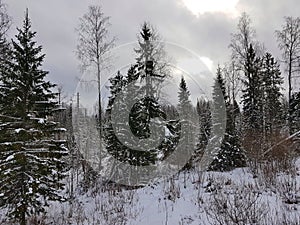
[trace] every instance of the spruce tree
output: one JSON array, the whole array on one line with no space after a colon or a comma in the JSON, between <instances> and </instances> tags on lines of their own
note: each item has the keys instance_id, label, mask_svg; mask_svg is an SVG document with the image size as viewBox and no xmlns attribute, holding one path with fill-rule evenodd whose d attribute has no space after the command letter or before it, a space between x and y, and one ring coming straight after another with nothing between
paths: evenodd
<instances>
[{"instance_id":1,"label":"spruce tree","mask_svg":"<svg viewBox=\"0 0 300 225\"><path fill-rule=\"evenodd\" d=\"M132 86L127 91L125 98L129 98L131 99L135 92L141 93L143 97L136 102L131 109L127 109L129 112L129 121L130 130L134 136L140 139L147 139L151 136L150 122L156 123L157 119L155 118L165 119L166 117L159 102L159 96L156 95L157 89L164 80L165 76L162 72L165 72L165 66L160 63L161 58L164 53L163 46L158 42L159 36L150 25L146 23L144 23L141 30L138 43L139 44L135 51L137 55L136 60L135 69L128 73L127 84ZM154 164L157 159L157 156L161 148L164 143L163 143L156 149L147 149L147 151L129 150L130 154L131 164L133 161L135 165L145 165Z\"/></svg>"},{"instance_id":2,"label":"spruce tree","mask_svg":"<svg viewBox=\"0 0 300 225\"><path fill-rule=\"evenodd\" d=\"M190 98L190 92L188 90L186 82L183 76L182 75L181 80L179 87L179 91L178 95L179 101L178 109L180 113L185 113L191 110L192 106L191 102L189 98Z\"/></svg>"},{"instance_id":3,"label":"spruce tree","mask_svg":"<svg viewBox=\"0 0 300 225\"><path fill-rule=\"evenodd\" d=\"M155 123L162 128L162 124L158 122L167 118L159 102L159 97L157 94L157 89L163 81L166 75L160 72L166 72L166 67L159 62L164 52L162 46L158 41L158 36L148 23L144 23L141 30L138 43L138 47L134 50L137 56L136 61L129 69L124 79L124 85L122 88L121 97L116 102L115 98L116 94L114 92L115 87L113 79L111 82L112 86L110 87L111 95L107 110L108 117L110 116L112 105L117 104L120 109L118 109L119 115L112 115L119 118L108 118L106 129L108 151L119 160L137 166L154 164L158 159L158 153L164 152L168 149L169 143L172 137L166 137L158 147L154 149L150 148L144 151L136 150L131 148L129 143L134 143L138 138L143 144L143 140L150 139L151 133L150 124ZM129 106L127 103L134 101L134 106ZM113 121L119 120L118 124L112 124ZM113 126L118 126L114 130ZM139 95L139 99L135 98Z\"/></svg>"},{"instance_id":4,"label":"spruce tree","mask_svg":"<svg viewBox=\"0 0 300 225\"><path fill-rule=\"evenodd\" d=\"M281 86L283 82L278 64L271 54L267 53L261 58L257 57L251 44L248 50L246 67L243 93L242 99L243 105L243 120L244 124L243 128L244 136L244 145L248 152L257 160L262 150L268 148L272 145L271 139L279 136L281 127L284 121L283 114L283 107L281 101L282 94L281 93Z\"/></svg>"},{"instance_id":5,"label":"spruce tree","mask_svg":"<svg viewBox=\"0 0 300 225\"><path fill-rule=\"evenodd\" d=\"M204 151L208 143L210 135L211 135L211 125L212 127L211 120L211 113L210 104L211 104L208 100L202 99L198 99L197 102L196 109L198 114L199 120L199 139L197 145L197 149L199 152L199 154L202 154Z\"/></svg>"},{"instance_id":6,"label":"spruce tree","mask_svg":"<svg viewBox=\"0 0 300 225\"><path fill-rule=\"evenodd\" d=\"M137 68L136 66L131 66L125 78L120 72L113 78L110 79L110 96L106 112L107 118L107 122L105 128L106 146L109 153L116 159L122 162L126 162L132 165L148 165L155 162L157 152L152 149L148 151L139 151L130 148L130 145L126 145L131 140L127 139L132 135L142 139L147 138L150 131L148 125L149 121L146 120L148 111L146 107L144 98L139 100L131 109L126 103L130 101L139 89L138 85L131 85L130 88L126 89L126 84L138 82L137 81L138 76L136 76ZM117 114L112 115L112 106ZM112 116L117 117L112 120ZM117 123L113 123L114 120Z\"/></svg>"},{"instance_id":7,"label":"spruce tree","mask_svg":"<svg viewBox=\"0 0 300 225\"><path fill-rule=\"evenodd\" d=\"M115 131L111 120L111 113L113 105L115 103L117 108L118 107L117 111L121 113L125 110L122 106L122 102L115 102L117 101L116 96L121 92L124 87L125 83L125 80L123 76L119 71L116 76L112 78L109 79L110 83L109 89L111 94L108 101L108 105L106 111L106 118L107 122L106 122L104 127L105 135L106 148L107 150L112 156L121 161L125 161L124 160L127 150L118 139L115 133L116 132L120 134L122 132L117 126ZM117 120L118 122L118 117Z\"/></svg>"},{"instance_id":8,"label":"spruce tree","mask_svg":"<svg viewBox=\"0 0 300 225\"><path fill-rule=\"evenodd\" d=\"M292 95L290 103L290 112L289 110L290 116L290 132L293 134L299 131L300 131L300 92L297 92Z\"/></svg>"},{"instance_id":9,"label":"spruce tree","mask_svg":"<svg viewBox=\"0 0 300 225\"><path fill-rule=\"evenodd\" d=\"M264 117L264 131L267 135L271 135L279 131L283 122L283 107L281 101L282 94L281 92L283 81L280 70L279 65L272 55L270 53L266 53L263 59L262 68L262 77L264 89L264 100L263 98L264 104L263 103L264 111L263 109Z\"/></svg>"},{"instance_id":10,"label":"spruce tree","mask_svg":"<svg viewBox=\"0 0 300 225\"><path fill-rule=\"evenodd\" d=\"M156 30L150 23L144 22L143 26L142 24L140 35L138 37L138 46L134 49L136 56L136 61L139 68L139 74L141 78L145 78L145 81L147 81L146 77L146 69L151 73L151 82L155 83L157 87L155 88L161 88L161 84L170 73L169 66L168 58L165 51L164 45L159 34Z\"/></svg>"},{"instance_id":11,"label":"spruce tree","mask_svg":"<svg viewBox=\"0 0 300 225\"><path fill-rule=\"evenodd\" d=\"M181 140L181 145L182 151L182 155L178 155L182 161L186 157L184 156L189 156L194 153L195 148L194 144L195 140L194 141L195 126L195 122L197 121L193 121L194 115L194 109L190 99L190 93L187 86L186 82L183 76L182 75L181 81L179 85L178 100L179 98L178 110L180 117L180 128L181 128L179 133ZM192 159L190 159L190 160L185 166L185 168L191 168L192 166Z\"/></svg>"},{"instance_id":12,"label":"spruce tree","mask_svg":"<svg viewBox=\"0 0 300 225\"><path fill-rule=\"evenodd\" d=\"M224 115L219 112L225 107L226 113L226 125L225 134L221 143L220 149L215 156L208 170L226 171L231 170L235 168L245 166L246 162L246 158L243 150L241 146L238 133L235 124L235 118L237 110L237 105L233 103L234 104L230 104L228 96L226 92L226 85L224 80L222 76L222 72L220 67L218 67L217 72L217 76L215 80L213 91L213 104L218 108L214 110L218 117L216 121L222 121ZM223 103L220 101L224 101Z\"/></svg>"},{"instance_id":13,"label":"spruce tree","mask_svg":"<svg viewBox=\"0 0 300 225\"><path fill-rule=\"evenodd\" d=\"M55 99L55 95L52 91L55 85L45 79L48 72L41 69L45 55L41 53L42 47L36 45L35 38L36 32L31 31L31 23L26 10L26 15L24 20L22 29L17 29L16 41L12 41L12 59L5 71L1 76L0 89L0 167L1 174L0 193L0 201L1 207L8 207L8 215L22 225L26 225L26 216L34 215L45 212L45 207L49 201L56 200L60 201L64 198L60 195L60 191L63 187L62 179L64 175L65 165L63 157L68 152L65 146L65 141L57 139L60 132L64 130L57 126L60 125L52 120L54 114L58 109Z\"/></svg>"},{"instance_id":14,"label":"spruce tree","mask_svg":"<svg viewBox=\"0 0 300 225\"><path fill-rule=\"evenodd\" d=\"M3 68L4 68L6 63L7 63L8 59L10 56L9 51L10 53L10 47L11 47L9 42L7 39L7 33L11 25L11 17L7 14L7 10L6 5L2 0L0 0L0 73Z\"/></svg>"},{"instance_id":15,"label":"spruce tree","mask_svg":"<svg viewBox=\"0 0 300 225\"><path fill-rule=\"evenodd\" d=\"M251 44L247 53L247 58L245 68L246 68L245 75L245 79L243 80L244 86L242 100L243 104L243 108L244 128L249 130L253 130L258 133L261 133L262 129L263 119L262 110L263 86L263 82L260 69L261 69L261 60L257 57L254 49Z\"/></svg>"}]
</instances>

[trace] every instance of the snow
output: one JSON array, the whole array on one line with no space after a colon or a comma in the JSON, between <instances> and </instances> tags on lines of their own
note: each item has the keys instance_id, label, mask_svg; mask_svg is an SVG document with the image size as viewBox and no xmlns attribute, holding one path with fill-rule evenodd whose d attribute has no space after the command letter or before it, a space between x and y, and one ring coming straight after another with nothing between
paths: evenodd
<instances>
[{"instance_id":1,"label":"snow","mask_svg":"<svg viewBox=\"0 0 300 225\"><path fill-rule=\"evenodd\" d=\"M43 118L39 118L38 123L43 124L45 123L45 119Z\"/></svg>"},{"instance_id":2,"label":"snow","mask_svg":"<svg viewBox=\"0 0 300 225\"><path fill-rule=\"evenodd\" d=\"M57 173L57 171L53 169L52 169L51 173L53 174L51 175L56 175Z\"/></svg>"},{"instance_id":3,"label":"snow","mask_svg":"<svg viewBox=\"0 0 300 225\"><path fill-rule=\"evenodd\" d=\"M165 135L166 137L171 136L173 136L169 129L165 126L164 129L165 127Z\"/></svg>"},{"instance_id":4,"label":"snow","mask_svg":"<svg viewBox=\"0 0 300 225\"><path fill-rule=\"evenodd\" d=\"M7 157L5 161L9 161L13 159L14 159L14 155L11 155Z\"/></svg>"},{"instance_id":5,"label":"snow","mask_svg":"<svg viewBox=\"0 0 300 225\"><path fill-rule=\"evenodd\" d=\"M267 213L261 218L263 222L256 224L262 225L279 224L279 221L289 220L297 224L300 217L300 203L287 204L279 184L285 184L290 175L283 173L277 176L277 190L273 190L261 184L259 179L253 177L250 168L239 168L229 172L207 172L203 174L196 171L186 172L182 172L170 179L157 182L140 189L132 190L114 191L111 189L103 193L93 194L93 188L84 194L77 193L74 201L72 205L66 203L62 204L54 204L49 208L50 214L49 219L50 223L56 215L60 215L64 210L66 220L75 225L76 219L67 217L69 211L80 212L80 216L73 214L77 219L81 218L84 225L97 224L121 224L138 225L167 224L171 225L175 224L206 225L214 224L216 212L211 208L214 196L225 196L224 202L240 202L242 211L246 205L248 197L257 198L255 205L249 208L257 215L260 213ZM291 194L286 194L293 200L299 196L300 174L293 180L296 184ZM300 163L300 158L296 163L296 168ZM241 213L241 217L247 214ZM97 220L102 223L96 223Z\"/></svg>"},{"instance_id":6,"label":"snow","mask_svg":"<svg viewBox=\"0 0 300 225\"><path fill-rule=\"evenodd\" d=\"M11 173L11 169L9 169L2 174L6 175L8 174Z\"/></svg>"},{"instance_id":7,"label":"snow","mask_svg":"<svg viewBox=\"0 0 300 225\"><path fill-rule=\"evenodd\" d=\"M0 144L2 145L12 145L12 142L4 142L2 143Z\"/></svg>"},{"instance_id":8,"label":"snow","mask_svg":"<svg viewBox=\"0 0 300 225\"><path fill-rule=\"evenodd\" d=\"M56 128L55 130L57 131L66 132L68 130L64 128Z\"/></svg>"},{"instance_id":9,"label":"snow","mask_svg":"<svg viewBox=\"0 0 300 225\"><path fill-rule=\"evenodd\" d=\"M256 215L263 215L261 222L247 224L258 225L283 224L282 221L288 221L284 224L300 224L300 158L295 161L296 175L288 172L281 172L275 175L273 183L268 184L265 178L262 177L254 178L250 168L239 168L229 172L212 172L200 173L197 169L187 172L183 172L168 179L164 180L160 180L139 189L119 191L110 186L106 192L97 191L97 185L92 186L87 192L83 192L82 189L73 182L74 188L74 197L71 203L67 202L62 203L54 202L46 209L47 215L45 224L77 225L79 220L81 225L111 224L146 225L156 225L163 224L174 225L178 224L195 225L207 225L216 224L216 220L217 212L213 209L215 197L225 200L224 201L229 207L235 204L241 204L239 208L234 208L240 213L239 217L245 216L248 211L243 210L251 196L257 198L254 207L249 207L249 212L253 212ZM69 176L65 181L68 189L70 186ZM29 188L26 193L33 194L33 188ZM4 211L0 211L0 224L2 216ZM57 171L52 169L52 174L55 175ZM82 174L79 172L79 179L82 179ZM67 189L61 194L68 193Z\"/></svg>"},{"instance_id":10,"label":"snow","mask_svg":"<svg viewBox=\"0 0 300 225\"><path fill-rule=\"evenodd\" d=\"M16 129L15 128L15 133L19 133L21 131L26 129L20 128Z\"/></svg>"},{"instance_id":11,"label":"snow","mask_svg":"<svg viewBox=\"0 0 300 225\"><path fill-rule=\"evenodd\" d=\"M158 159L162 159L164 156L165 155L161 152L159 152L157 156Z\"/></svg>"},{"instance_id":12,"label":"snow","mask_svg":"<svg viewBox=\"0 0 300 225\"><path fill-rule=\"evenodd\" d=\"M50 102L48 101L35 101L35 103L40 104L48 104Z\"/></svg>"}]
</instances>

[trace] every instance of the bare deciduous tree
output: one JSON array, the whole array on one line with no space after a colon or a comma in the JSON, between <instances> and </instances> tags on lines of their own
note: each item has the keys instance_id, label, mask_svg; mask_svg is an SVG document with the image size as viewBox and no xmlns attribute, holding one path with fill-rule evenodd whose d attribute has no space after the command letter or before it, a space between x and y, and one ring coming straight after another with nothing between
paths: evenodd
<instances>
[{"instance_id":1,"label":"bare deciduous tree","mask_svg":"<svg viewBox=\"0 0 300 225\"><path fill-rule=\"evenodd\" d=\"M282 30L276 30L275 33L277 37L278 45L279 49L282 51L282 55L283 61L286 66L287 73L288 79L288 98L289 102L290 102L292 94L292 79L294 74L300 71L300 64L299 66L300 60L300 19L299 17L295 18L291 17L285 17L285 24L282 26Z\"/></svg>"},{"instance_id":2,"label":"bare deciduous tree","mask_svg":"<svg viewBox=\"0 0 300 225\"><path fill-rule=\"evenodd\" d=\"M114 46L115 38L109 38L108 28L110 25L109 21L109 17L105 16L100 6L89 6L87 13L83 15L80 19L80 23L76 30L78 34L77 56L81 63L82 72L85 72L90 69L96 73L97 82L99 98L99 113L101 109L101 95L100 91L101 85L101 71L109 66L104 64L107 63L107 58L105 54ZM99 117L102 116L100 112Z\"/></svg>"},{"instance_id":3,"label":"bare deciduous tree","mask_svg":"<svg viewBox=\"0 0 300 225\"><path fill-rule=\"evenodd\" d=\"M0 53L1 51L0 57L0 61L1 63L7 59L8 57L9 43L7 42L6 35L11 25L11 18L7 13L6 5L4 4L2 0L0 0Z\"/></svg>"},{"instance_id":4,"label":"bare deciduous tree","mask_svg":"<svg viewBox=\"0 0 300 225\"><path fill-rule=\"evenodd\" d=\"M227 65L224 70L224 72L228 90L229 98L230 101L234 107L232 109L234 113L233 122L234 128L238 119L236 116L238 112L238 107L237 100L240 96L243 84L243 79L247 78L247 59L250 45L252 45L256 53L261 51L262 48L260 44L256 39L256 32L252 25L252 22L250 17L247 13L243 12L239 19L237 26L237 32L231 34L231 43L228 45L231 50L231 61Z\"/></svg>"},{"instance_id":5,"label":"bare deciduous tree","mask_svg":"<svg viewBox=\"0 0 300 225\"><path fill-rule=\"evenodd\" d=\"M238 69L236 65L236 62L232 61L225 65L223 72L225 76L227 86L229 101L233 104L236 100L238 94L241 90L241 81L239 78Z\"/></svg>"},{"instance_id":6,"label":"bare deciduous tree","mask_svg":"<svg viewBox=\"0 0 300 225\"><path fill-rule=\"evenodd\" d=\"M78 34L77 56L81 64L82 73L89 70L95 72L96 79L97 83L98 99L98 119L99 131L100 139L102 136L101 132L102 128L102 124L101 93L101 71L108 67L108 60L106 53L108 53L114 45L115 39L109 37L108 27L110 26L109 17L105 16L103 12L101 7L97 5L93 5L88 7L88 12L83 15L80 19L80 23L76 30ZM100 167L101 165L101 157L100 159Z\"/></svg>"},{"instance_id":7,"label":"bare deciduous tree","mask_svg":"<svg viewBox=\"0 0 300 225\"><path fill-rule=\"evenodd\" d=\"M0 0L0 36L2 40L2 37L6 35L7 32L11 25L11 18L8 16L6 6L3 2L4 1Z\"/></svg>"},{"instance_id":8,"label":"bare deciduous tree","mask_svg":"<svg viewBox=\"0 0 300 225\"><path fill-rule=\"evenodd\" d=\"M239 20L239 22L237 26L237 33L231 34L231 42L229 46L232 52L232 57L233 61L235 61L242 71L245 64L247 58L247 54L250 44L251 44L258 53L260 48L261 48L259 43L256 39L256 32L254 28L253 29L251 20L250 16L247 13L243 12Z\"/></svg>"}]
</instances>

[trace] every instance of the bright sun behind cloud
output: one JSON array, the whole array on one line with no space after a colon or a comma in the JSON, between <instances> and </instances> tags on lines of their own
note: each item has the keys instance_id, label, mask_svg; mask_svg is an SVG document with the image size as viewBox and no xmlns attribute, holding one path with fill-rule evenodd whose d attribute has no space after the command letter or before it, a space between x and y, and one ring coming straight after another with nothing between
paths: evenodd
<instances>
[{"instance_id":1,"label":"bright sun behind cloud","mask_svg":"<svg viewBox=\"0 0 300 225\"><path fill-rule=\"evenodd\" d=\"M203 14L207 12L220 12L230 15L228 16L236 17L238 14L238 10L237 12L236 6L239 1L240 0L182 0L183 4L195 15L197 16Z\"/></svg>"}]
</instances>

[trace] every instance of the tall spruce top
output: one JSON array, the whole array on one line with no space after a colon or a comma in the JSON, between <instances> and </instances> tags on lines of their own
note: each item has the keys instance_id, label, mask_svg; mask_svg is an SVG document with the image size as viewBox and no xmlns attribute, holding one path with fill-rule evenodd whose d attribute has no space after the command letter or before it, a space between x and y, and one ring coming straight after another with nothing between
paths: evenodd
<instances>
[{"instance_id":1,"label":"tall spruce top","mask_svg":"<svg viewBox=\"0 0 300 225\"><path fill-rule=\"evenodd\" d=\"M182 112L187 109L187 108L191 106L191 103L189 98L190 96L190 92L188 90L186 82L183 76L181 78L181 82L180 82L178 95L179 101L179 110Z\"/></svg>"},{"instance_id":2,"label":"tall spruce top","mask_svg":"<svg viewBox=\"0 0 300 225\"><path fill-rule=\"evenodd\" d=\"M36 46L36 42L34 39L36 32L31 31L31 22L28 15L28 10L26 10L22 28L17 28L18 34L15 36L17 40L12 40L12 59L9 67L2 76L1 79L2 83L0 87L1 97L1 104L9 104L13 106L13 108L8 108L6 107L2 108L3 113L25 118L27 114L34 111L37 116L43 117L49 114L54 107L54 103L49 102L55 98L55 94L50 90L56 85L44 80L48 72L41 69L45 55L41 53L42 49L42 46Z\"/></svg>"},{"instance_id":3,"label":"tall spruce top","mask_svg":"<svg viewBox=\"0 0 300 225\"><path fill-rule=\"evenodd\" d=\"M149 40L152 35L151 30L147 23L144 23L142 29L141 33L140 33L144 40L147 41Z\"/></svg>"}]
</instances>

